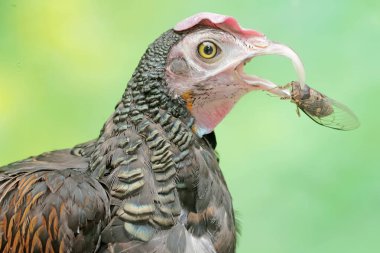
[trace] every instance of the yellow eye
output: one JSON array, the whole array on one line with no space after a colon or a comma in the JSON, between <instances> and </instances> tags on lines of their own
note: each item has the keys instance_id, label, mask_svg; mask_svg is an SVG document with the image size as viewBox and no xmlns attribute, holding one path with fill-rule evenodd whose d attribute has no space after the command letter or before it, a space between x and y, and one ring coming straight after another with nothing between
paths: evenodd
<instances>
[{"instance_id":1,"label":"yellow eye","mask_svg":"<svg viewBox=\"0 0 380 253\"><path fill-rule=\"evenodd\" d=\"M199 44L198 48L198 52L200 56L206 59L210 59L214 57L217 53L217 46L215 43L208 41L206 41Z\"/></svg>"}]
</instances>

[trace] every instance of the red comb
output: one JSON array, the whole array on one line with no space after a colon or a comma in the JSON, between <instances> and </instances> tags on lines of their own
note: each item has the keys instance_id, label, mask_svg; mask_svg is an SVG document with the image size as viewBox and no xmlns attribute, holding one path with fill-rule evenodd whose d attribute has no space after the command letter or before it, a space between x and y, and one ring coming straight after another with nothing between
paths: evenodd
<instances>
[{"instance_id":1,"label":"red comb","mask_svg":"<svg viewBox=\"0 0 380 253\"><path fill-rule=\"evenodd\" d=\"M177 24L174 28L175 31L183 31L191 28L199 24L208 26L212 27L216 27L226 31L239 34L245 37L258 36L264 36L263 34L254 30L245 29L240 26L236 19L232 17L214 13L202 12L189 17L182 21Z\"/></svg>"}]
</instances>

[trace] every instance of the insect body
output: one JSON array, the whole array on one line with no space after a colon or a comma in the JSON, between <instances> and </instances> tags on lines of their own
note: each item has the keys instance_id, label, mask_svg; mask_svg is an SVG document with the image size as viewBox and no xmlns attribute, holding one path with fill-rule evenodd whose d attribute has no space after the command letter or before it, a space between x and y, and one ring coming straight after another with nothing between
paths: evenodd
<instances>
[{"instance_id":1,"label":"insect body","mask_svg":"<svg viewBox=\"0 0 380 253\"><path fill-rule=\"evenodd\" d=\"M330 98L305 84L303 88L301 87L300 83L294 81L284 87L287 88L291 87L291 95L290 97L291 101L297 105L297 112L299 115L299 108L308 116L314 121L319 124L331 128L341 130L351 130L356 128L359 126L359 122L357 118L353 112L346 106Z\"/></svg>"}]
</instances>

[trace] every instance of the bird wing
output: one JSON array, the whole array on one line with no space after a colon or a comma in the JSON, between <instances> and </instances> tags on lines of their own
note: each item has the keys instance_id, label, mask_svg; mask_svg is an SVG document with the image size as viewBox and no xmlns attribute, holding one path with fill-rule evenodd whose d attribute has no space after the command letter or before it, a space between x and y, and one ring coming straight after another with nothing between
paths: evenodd
<instances>
[{"instance_id":1,"label":"bird wing","mask_svg":"<svg viewBox=\"0 0 380 253\"><path fill-rule=\"evenodd\" d=\"M88 165L87 159L72 154L70 150L62 150L47 153L2 167L0 177L0 252L93 252L100 244L100 233L107 223L110 216L108 196L102 185L96 180L88 176L84 171Z\"/></svg>"},{"instance_id":2,"label":"bird wing","mask_svg":"<svg viewBox=\"0 0 380 253\"><path fill-rule=\"evenodd\" d=\"M93 150L95 145L95 141L93 140L88 142L78 145L71 149L66 149L48 152L41 154L37 156L33 156L26 159L9 164L0 168L0 172L12 171L20 169L24 170L45 169L49 169L60 170L70 168L74 168L78 170L86 170L88 167L89 159L84 155L91 153Z\"/></svg>"}]
</instances>

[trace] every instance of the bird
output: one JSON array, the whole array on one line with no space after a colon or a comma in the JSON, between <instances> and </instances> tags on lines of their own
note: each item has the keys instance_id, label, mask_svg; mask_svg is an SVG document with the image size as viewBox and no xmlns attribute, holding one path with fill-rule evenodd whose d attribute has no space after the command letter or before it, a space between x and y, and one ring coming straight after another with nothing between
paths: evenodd
<instances>
[{"instance_id":1,"label":"bird","mask_svg":"<svg viewBox=\"0 0 380 253\"><path fill-rule=\"evenodd\" d=\"M301 86L304 80L304 72L302 62L295 52L287 46L270 40L262 33L255 30L242 28L234 17L203 11L181 21L158 37L146 50L132 75L123 94L114 111L104 124L97 138L67 149L51 151L0 167L0 252L120 252L137 253L141 252L172 253L235 253L238 227L235 217L231 196L219 165L219 160L216 150L217 141L214 130L242 96L252 91L262 90L282 97L283 91L270 81L244 72L244 65L257 56L275 54L287 57L293 61Z\"/></svg>"}]
</instances>

